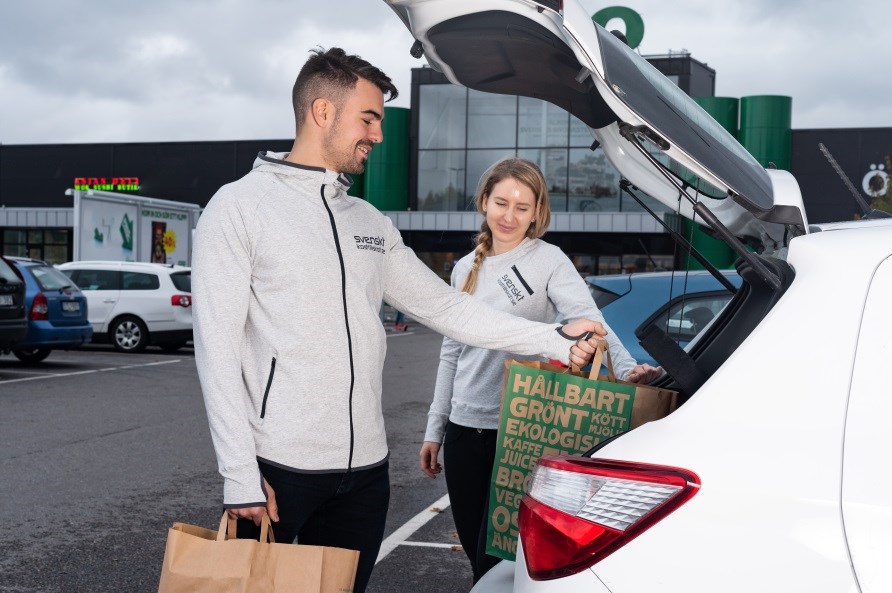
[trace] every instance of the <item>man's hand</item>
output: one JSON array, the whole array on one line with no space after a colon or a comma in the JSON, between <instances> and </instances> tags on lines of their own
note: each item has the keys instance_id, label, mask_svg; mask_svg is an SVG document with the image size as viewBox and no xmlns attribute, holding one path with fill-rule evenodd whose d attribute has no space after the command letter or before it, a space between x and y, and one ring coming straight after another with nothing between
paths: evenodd
<instances>
[{"instance_id":1,"label":"man's hand","mask_svg":"<svg viewBox=\"0 0 892 593\"><path fill-rule=\"evenodd\" d=\"M645 363L636 366L627 374L625 380L629 382L642 383L649 383L653 381L663 374L663 370L662 367L653 367Z\"/></svg>"},{"instance_id":2,"label":"man's hand","mask_svg":"<svg viewBox=\"0 0 892 593\"><path fill-rule=\"evenodd\" d=\"M235 518L250 519L259 527L264 511L266 511L272 521L276 523L279 519L277 505L274 491L265 479L263 479L263 486L267 496L267 502L265 506L248 507L240 508L232 508L228 509L229 518Z\"/></svg>"},{"instance_id":3,"label":"man's hand","mask_svg":"<svg viewBox=\"0 0 892 593\"><path fill-rule=\"evenodd\" d=\"M441 447L440 443L425 441L422 446L419 455L420 470L431 478L435 478L442 471L442 467L438 460L439 451Z\"/></svg>"},{"instance_id":4,"label":"man's hand","mask_svg":"<svg viewBox=\"0 0 892 593\"><path fill-rule=\"evenodd\" d=\"M565 335L580 338L570 347L570 362L579 366L583 366L590 362L596 350L598 341L608 334L601 323L585 319L579 319L566 324L561 329ZM589 335L588 339L584 338Z\"/></svg>"}]
</instances>

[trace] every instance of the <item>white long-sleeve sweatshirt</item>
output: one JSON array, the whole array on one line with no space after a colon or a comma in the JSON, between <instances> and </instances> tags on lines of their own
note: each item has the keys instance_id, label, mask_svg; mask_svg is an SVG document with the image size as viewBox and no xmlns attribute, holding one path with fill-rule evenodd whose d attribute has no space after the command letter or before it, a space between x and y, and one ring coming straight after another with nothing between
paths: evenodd
<instances>
[{"instance_id":1,"label":"white long-sleeve sweatshirt","mask_svg":"<svg viewBox=\"0 0 892 593\"><path fill-rule=\"evenodd\" d=\"M258 459L299 472L329 472L371 467L385 462L388 452L381 403L382 375L387 336L378 316L383 299L436 331L462 343L567 361L572 340L557 331L559 325L536 323L491 309L480 301L450 288L406 247L392 222L367 202L345 195L350 178L332 171L286 163L283 155L260 154L251 173L219 190L206 207L196 229L192 265L194 333L197 366L220 472L224 478L224 506L261 506L264 502Z\"/></svg>"},{"instance_id":2,"label":"white long-sleeve sweatshirt","mask_svg":"<svg viewBox=\"0 0 892 593\"><path fill-rule=\"evenodd\" d=\"M474 298L502 311L535 321L552 322L556 320L585 318L601 322L608 332L606 338L616 374L622 379L637 363L612 331L594 302L587 286L569 259L559 248L538 239L525 239L509 252L485 258L479 272ZM447 421L467 427L490 429L498 428L504 376L504 361L509 358L522 359L535 357L516 356L503 352L466 345L446 337L443 341L434 396L429 413L424 441L442 442ZM452 273L452 285L461 288L470 272L474 257L473 251L458 261Z\"/></svg>"}]
</instances>

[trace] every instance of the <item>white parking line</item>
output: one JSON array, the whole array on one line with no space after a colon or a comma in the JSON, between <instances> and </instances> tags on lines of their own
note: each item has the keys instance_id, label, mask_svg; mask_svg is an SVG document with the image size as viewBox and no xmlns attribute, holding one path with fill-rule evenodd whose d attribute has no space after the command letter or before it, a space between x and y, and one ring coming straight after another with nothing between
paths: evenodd
<instances>
[{"instance_id":1,"label":"white parking line","mask_svg":"<svg viewBox=\"0 0 892 593\"><path fill-rule=\"evenodd\" d=\"M407 331L405 332L394 333L388 332L387 335L388 338L393 337L401 337L405 336L412 335L415 333L411 331Z\"/></svg>"},{"instance_id":2,"label":"white parking line","mask_svg":"<svg viewBox=\"0 0 892 593\"><path fill-rule=\"evenodd\" d=\"M450 503L448 493L437 501L404 524L396 530L382 542L376 564L382 560L399 545L408 543L406 540L414 533L428 522L439 514L443 510L449 507ZM418 545L416 542L408 545Z\"/></svg>"},{"instance_id":3,"label":"white parking line","mask_svg":"<svg viewBox=\"0 0 892 593\"><path fill-rule=\"evenodd\" d=\"M450 549L455 548L458 544L443 543L425 542L404 541L400 543L400 545L411 546L424 547L443 548Z\"/></svg>"},{"instance_id":4,"label":"white parking line","mask_svg":"<svg viewBox=\"0 0 892 593\"><path fill-rule=\"evenodd\" d=\"M176 360L164 361L140 364L89 370L64 373L43 375L39 376L4 380L0 380L0 384L40 380L61 377L65 377L102 372L121 370L141 367L154 366L181 362L181 358Z\"/></svg>"}]
</instances>

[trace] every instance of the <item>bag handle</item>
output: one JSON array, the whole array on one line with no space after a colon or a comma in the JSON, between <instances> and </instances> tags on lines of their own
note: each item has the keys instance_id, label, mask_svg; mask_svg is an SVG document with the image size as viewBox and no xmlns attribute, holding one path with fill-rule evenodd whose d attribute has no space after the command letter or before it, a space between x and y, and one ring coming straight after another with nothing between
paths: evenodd
<instances>
[{"instance_id":1,"label":"bag handle","mask_svg":"<svg viewBox=\"0 0 892 593\"><path fill-rule=\"evenodd\" d=\"M608 375L608 380L612 382L616 382L616 377L607 341L603 339L598 339L596 350L591 363L591 369L588 378L594 380L598 379L600 369L604 361L604 357L606 356ZM575 364L571 364L572 371L578 373L581 369Z\"/></svg>"},{"instance_id":2,"label":"bag handle","mask_svg":"<svg viewBox=\"0 0 892 593\"><path fill-rule=\"evenodd\" d=\"M224 510L218 528L216 541L232 540L237 539L236 535L237 519L229 517L228 512ZM268 514L264 511L261 520L260 530L261 529L259 542L263 543L275 543L275 539Z\"/></svg>"}]
</instances>

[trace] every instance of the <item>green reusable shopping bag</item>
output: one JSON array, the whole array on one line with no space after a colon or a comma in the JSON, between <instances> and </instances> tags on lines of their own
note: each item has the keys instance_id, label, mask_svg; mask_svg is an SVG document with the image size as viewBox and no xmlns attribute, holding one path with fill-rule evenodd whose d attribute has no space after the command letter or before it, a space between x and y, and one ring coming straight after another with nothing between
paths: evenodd
<instances>
[{"instance_id":1,"label":"green reusable shopping bag","mask_svg":"<svg viewBox=\"0 0 892 593\"><path fill-rule=\"evenodd\" d=\"M604 341L594 356L591 374L535 361L506 361L506 376L496 448L496 455L490 487L486 554L509 560L515 560L518 531L517 515L526 485L539 457L543 455L581 454L608 438L669 414L676 408L677 392L616 380ZM609 376L596 376L606 353L608 362Z\"/></svg>"}]
</instances>

